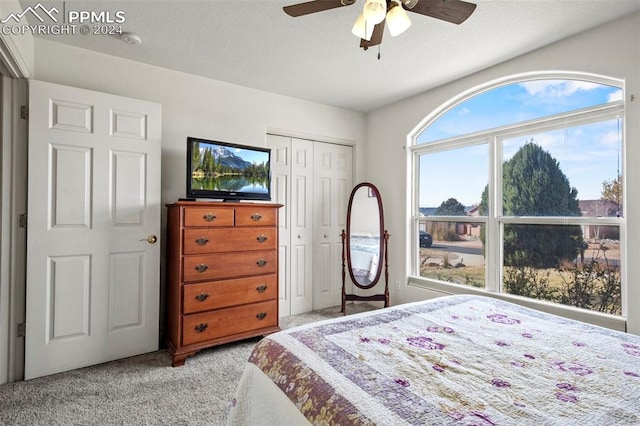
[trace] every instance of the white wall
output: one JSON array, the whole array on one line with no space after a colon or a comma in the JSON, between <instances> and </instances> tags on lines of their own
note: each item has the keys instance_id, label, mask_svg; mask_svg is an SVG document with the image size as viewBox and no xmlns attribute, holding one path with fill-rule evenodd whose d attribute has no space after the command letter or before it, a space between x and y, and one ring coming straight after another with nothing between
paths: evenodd
<instances>
[{"instance_id":1,"label":"white wall","mask_svg":"<svg viewBox=\"0 0 640 426\"><path fill-rule=\"evenodd\" d=\"M378 203L377 197L369 197L369 187L360 187L356 192L353 197L351 214L350 229L351 234L359 234L364 235L379 236L380 232L380 227Z\"/></svg>"},{"instance_id":2,"label":"white wall","mask_svg":"<svg viewBox=\"0 0 640 426\"><path fill-rule=\"evenodd\" d=\"M185 196L185 158L186 136L192 136L266 147L266 129L280 129L326 141L350 141L356 144L356 170L360 175L364 169L362 161L362 144L365 139L365 118L364 114L239 86L98 53L41 39L35 39L35 79L156 102L162 104L162 202L168 203Z\"/></svg>"},{"instance_id":3,"label":"white wall","mask_svg":"<svg viewBox=\"0 0 640 426\"><path fill-rule=\"evenodd\" d=\"M625 80L627 106L625 126L626 130L626 148L625 169L628 249L627 253L628 311L628 331L640 335L640 262L635 261L640 258L640 168L636 166L640 161L640 97L640 12L546 47L454 82L380 109L369 114L367 127L369 135L365 160L367 164L367 178L380 189L385 205L385 222L391 235L389 255L391 282L402 281L400 287L392 286L391 303L395 304L432 297L434 293L405 284L410 270L406 254L408 249L406 235L409 218L407 178L407 154L404 147L407 143L407 135L433 111L453 98L478 86L513 75L542 71L569 71L591 73ZM391 171L389 164L397 165ZM632 93L636 100L630 101Z\"/></svg>"},{"instance_id":4,"label":"white wall","mask_svg":"<svg viewBox=\"0 0 640 426\"><path fill-rule=\"evenodd\" d=\"M169 204L186 195L186 137L191 136L265 147L267 131L324 141L348 143L354 145L355 181L364 173L363 157L366 126L366 118L364 114L265 92L102 54L41 39L35 39L35 70L34 79L160 103L162 107L162 204ZM165 236L166 212L163 208L163 242Z\"/></svg>"}]
</instances>

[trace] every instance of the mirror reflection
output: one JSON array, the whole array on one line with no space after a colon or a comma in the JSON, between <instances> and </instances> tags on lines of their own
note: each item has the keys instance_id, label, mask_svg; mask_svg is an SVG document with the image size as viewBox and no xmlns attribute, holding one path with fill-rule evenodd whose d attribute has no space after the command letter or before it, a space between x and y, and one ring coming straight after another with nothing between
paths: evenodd
<instances>
[{"instance_id":1,"label":"mirror reflection","mask_svg":"<svg viewBox=\"0 0 640 426\"><path fill-rule=\"evenodd\" d=\"M350 220L349 241L351 268L354 280L360 285L367 286L376 282L379 277L381 252L381 231L380 214L378 206L378 192L368 186L362 186L355 191L352 201Z\"/></svg>"}]
</instances>

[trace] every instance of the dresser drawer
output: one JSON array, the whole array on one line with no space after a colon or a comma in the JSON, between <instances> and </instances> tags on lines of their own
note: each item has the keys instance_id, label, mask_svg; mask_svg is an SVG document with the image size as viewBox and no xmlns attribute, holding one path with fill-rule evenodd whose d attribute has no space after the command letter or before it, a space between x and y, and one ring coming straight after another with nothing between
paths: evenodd
<instances>
[{"instance_id":1,"label":"dresser drawer","mask_svg":"<svg viewBox=\"0 0 640 426\"><path fill-rule=\"evenodd\" d=\"M203 313L184 316L182 334L183 345L187 345L233 334L240 333L277 325L277 299L269 302L264 302L230 308L221 309L210 312Z\"/></svg>"},{"instance_id":2,"label":"dresser drawer","mask_svg":"<svg viewBox=\"0 0 640 426\"><path fill-rule=\"evenodd\" d=\"M270 275L242 278L184 285L183 313L188 314L221 308L258 302L276 299L277 295L277 279L275 274Z\"/></svg>"},{"instance_id":3,"label":"dresser drawer","mask_svg":"<svg viewBox=\"0 0 640 426\"><path fill-rule=\"evenodd\" d=\"M274 227L246 227L244 228L193 228L184 230L184 254L197 254L221 252L276 249L276 243L277 229Z\"/></svg>"},{"instance_id":4,"label":"dresser drawer","mask_svg":"<svg viewBox=\"0 0 640 426\"><path fill-rule=\"evenodd\" d=\"M234 226L234 209L229 209L206 207L192 207L190 208L185 208L184 213L184 227L200 227L204 226L208 227L223 226Z\"/></svg>"},{"instance_id":5,"label":"dresser drawer","mask_svg":"<svg viewBox=\"0 0 640 426\"><path fill-rule=\"evenodd\" d=\"M254 205L250 207L237 207L235 214L235 222L236 226L272 226L276 225L277 213L276 209Z\"/></svg>"},{"instance_id":6,"label":"dresser drawer","mask_svg":"<svg viewBox=\"0 0 640 426\"><path fill-rule=\"evenodd\" d=\"M211 280L217 279L270 274L275 273L277 269L276 254L276 250L260 251L229 253L221 253L205 255L192 255L183 257L184 267L184 281L189 282Z\"/></svg>"}]
</instances>

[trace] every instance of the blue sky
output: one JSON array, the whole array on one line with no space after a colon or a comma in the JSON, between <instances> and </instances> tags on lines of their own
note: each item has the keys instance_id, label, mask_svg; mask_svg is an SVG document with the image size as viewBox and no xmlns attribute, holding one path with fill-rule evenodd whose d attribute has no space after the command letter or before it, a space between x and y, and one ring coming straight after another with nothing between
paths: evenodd
<instances>
[{"instance_id":1,"label":"blue sky","mask_svg":"<svg viewBox=\"0 0 640 426\"><path fill-rule=\"evenodd\" d=\"M439 118L418 137L418 144L488 129L605 103L621 99L622 93L620 88L582 81L570 80L537 80L524 83L515 83L500 87L476 96L456 106ZM555 158L572 186L578 190L578 198L584 200L600 198L602 182L616 178L621 161L620 126L617 119L568 129L529 135L504 141L503 161L509 160L528 139L541 146ZM488 147L483 145L423 156L421 164L420 207L436 207L452 196L465 205L477 204L488 179Z\"/></svg>"},{"instance_id":2,"label":"blue sky","mask_svg":"<svg viewBox=\"0 0 640 426\"><path fill-rule=\"evenodd\" d=\"M240 157L245 160L255 164L260 164L268 162L268 154L267 152L251 150L237 148L232 150L234 154Z\"/></svg>"},{"instance_id":3,"label":"blue sky","mask_svg":"<svg viewBox=\"0 0 640 426\"><path fill-rule=\"evenodd\" d=\"M267 152L263 151L256 150L250 149L245 149L238 147L233 147L225 146L225 148L229 149L232 153L238 156L244 160L256 164L261 164L266 162L269 160L269 156ZM207 140L200 140L200 149L202 153L207 148ZM218 146L218 145L214 140L208 143Z\"/></svg>"}]
</instances>

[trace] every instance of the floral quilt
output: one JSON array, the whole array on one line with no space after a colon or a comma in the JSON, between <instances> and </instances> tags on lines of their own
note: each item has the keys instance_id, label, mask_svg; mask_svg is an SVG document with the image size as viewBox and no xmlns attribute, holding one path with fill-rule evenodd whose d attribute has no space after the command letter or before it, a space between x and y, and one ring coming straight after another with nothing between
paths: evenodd
<instances>
[{"instance_id":1,"label":"floral quilt","mask_svg":"<svg viewBox=\"0 0 640 426\"><path fill-rule=\"evenodd\" d=\"M270 378L312 424L359 425L465 425L534 424L539 425L640 424L640 337L561 318L491 298L471 296L450 296L429 301L394 307L296 328L271 335L257 345L249 360Z\"/></svg>"}]
</instances>

